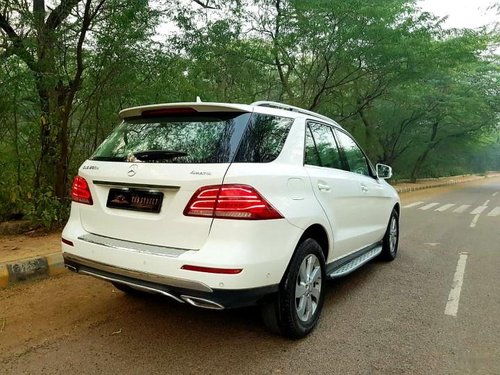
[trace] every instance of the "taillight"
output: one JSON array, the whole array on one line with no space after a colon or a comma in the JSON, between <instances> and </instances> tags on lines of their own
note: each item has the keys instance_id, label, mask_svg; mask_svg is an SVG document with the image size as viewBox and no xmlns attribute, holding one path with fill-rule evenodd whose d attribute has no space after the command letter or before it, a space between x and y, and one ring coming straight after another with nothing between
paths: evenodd
<instances>
[{"instance_id":1,"label":"taillight","mask_svg":"<svg viewBox=\"0 0 500 375\"><path fill-rule=\"evenodd\" d=\"M84 178L80 176L76 176L74 179L71 191L71 197L72 201L86 204L91 205L93 204L91 193L87 182Z\"/></svg>"},{"instance_id":2,"label":"taillight","mask_svg":"<svg viewBox=\"0 0 500 375\"><path fill-rule=\"evenodd\" d=\"M278 219L284 217L273 207L252 187L247 185L228 184L226 185L220 185L206 186L199 189L193 194L184 211L184 215L189 216L208 217L232 219L257 220Z\"/></svg>"}]
</instances>

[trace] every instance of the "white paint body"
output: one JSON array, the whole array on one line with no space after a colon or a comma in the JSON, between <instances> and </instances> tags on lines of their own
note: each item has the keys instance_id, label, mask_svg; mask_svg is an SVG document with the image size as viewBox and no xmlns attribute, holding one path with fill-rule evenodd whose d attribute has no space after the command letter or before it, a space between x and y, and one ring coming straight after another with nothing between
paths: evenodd
<instances>
[{"instance_id":1,"label":"white paint body","mask_svg":"<svg viewBox=\"0 0 500 375\"><path fill-rule=\"evenodd\" d=\"M200 103L185 104L202 110L256 112L294 118L294 122L278 159L268 163L197 164L139 163L135 176L128 177L129 162L106 162L89 160L83 163L78 173L89 183L94 205L72 203L70 218L63 232L63 238L72 242L74 246L62 244L63 252L112 266L145 273L195 281L216 289L244 289L275 285L280 282L303 233L312 225L321 225L327 234L329 244L327 264L381 240L386 230L392 210L400 202L397 192L383 180L337 169L303 165L306 119L323 120L299 113L272 108ZM194 192L201 186L223 184L250 184L274 207L282 214L283 219L265 220L234 220L184 216L183 211ZM156 189L165 195L160 214L113 209L105 206L110 186L92 182L101 181L167 186ZM123 248L111 248L80 240L79 237L89 233L138 243L178 248L187 250L177 257L171 257ZM181 270L185 264L209 267L244 269L240 274L218 274ZM329 187L330 191L322 191L318 188L324 181ZM137 115L139 109L131 109L126 114ZM193 170L207 172L204 175L191 174Z\"/></svg>"}]
</instances>

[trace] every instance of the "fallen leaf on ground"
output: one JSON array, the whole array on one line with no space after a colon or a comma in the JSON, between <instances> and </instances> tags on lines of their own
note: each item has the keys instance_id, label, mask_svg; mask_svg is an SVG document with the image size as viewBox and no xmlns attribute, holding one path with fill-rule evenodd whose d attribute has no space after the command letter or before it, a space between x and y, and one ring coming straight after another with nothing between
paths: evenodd
<instances>
[{"instance_id":1,"label":"fallen leaf on ground","mask_svg":"<svg viewBox=\"0 0 500 375\"><path fill-rule=\"evenodd\" d=\"M0 333L2 333L4 329L6 324L7 318L3 317L5 318L0 318Z\"/></svg>"},{"instance_id":2,"label":"fallen leaf on ground","mask_svg":"<svg viewBox=\"0 0 500 375\"><path fill-rule=\"evenodd\" d=\"M119 329L119 330L112 333L111 335L117 335L121 333L122 331L122 329Z\"/></svg>"}]
</instances>

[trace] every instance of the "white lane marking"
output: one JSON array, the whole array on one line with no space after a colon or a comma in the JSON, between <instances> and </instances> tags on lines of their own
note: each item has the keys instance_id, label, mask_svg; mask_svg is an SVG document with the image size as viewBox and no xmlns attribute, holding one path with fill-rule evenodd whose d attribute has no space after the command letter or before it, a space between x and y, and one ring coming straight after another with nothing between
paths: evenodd
<instances>
[{"instance_id":1,"label":"white lane marking","mask_svg":"<svg viewBox=\"0 0 500 375\"><path fill-rule=\"evenodd\" d=\"M414 207L423 203L424 203L423 201L419 201L417 202L416 202L403 206L403 208L409 208Z\"/></svg>"},{"instance_id":2,"label":"white lane marking","mask_svg":"<svg viewBox=\"0 0 500 375\"><path fill-rule=\"evenodd\" d=\"M470 212L470 214L477 215L481 214L483 211L487 209L487 206L479 206L474 209L474 210Z\"/></svg>"},{"instance_id":3,"label":"white lane marking","mask_svg":"<svg viewBox=\"0 0 500 375\"><path fill-rule=\"evenodd\" d=\"M492 211L487 214L487 216L499 216L500 214L500 207L497 207L492 210Z\"/></svg>"},{"instance_id":4,"label":"white lane marking","mask_svg":"<svg viewBox=\"0 0 500 375\"><path fill-rule=\"evenodd\" d=\"M497 192L496 192L491 195L494 196L495 196L499 193Z\"/></svg>"},{"instance_id":5,"label":"white lane marking","mask_svg":"<svg viewBox=\"0 0 500 375\"><path fill-rule=\"evenodd\" d=\"M438 246L440 243L424 243L424 245L426 245L434 247Z\"/></svg>"},{"instance_id":6,"label":"white lane marking","mask_svg":"<svg viewBox=\"0 0 500 375\"><path fill-rule=\"evenodd\" d=\"M443 212L456 205L454 204L446 204L436 209L435 211Z\"/></svg>"},{"instance_id":7,"label":"white lane marking","mask_svg":"<svg viewBox=\"0 0 500 375\"><path fill-rule=\"evenodd\" d=\"M462 213L471 206L469 205L462 205L460 206L453 211L455 213Z\"/></svg>"},{"instance_id":8,"label":"white lane marking","mask_svg":"<svg viewBox=\"0 0 500 375\"><path fill-rule=\"evenodd\" d=\"M471 228L474 228L476 225L480 215L487 207L487 206L490 201L491 200L487 200L483 205L478 207L471 212L471 214L475 214L475 215L470 225Z\"/></svg>"},{"instance_id":9,"label":"white lane marking","mask_svg":"<svg viewBox=\"0 0 500 375\"><path fill-rule=\"evenodd\" d=\"M431 208L440 204L441 203L432 203L428 204L419 208L421 210L427 210Z\"/></svg>"},{"instance_id":10,"label":"white lane marking","mask_svg":"<svg viewBox=\"0 0 500 375\"><path fill-rule=\"evenodd\" d=\"M463 283L466 264L468 253L460 253L451 289L448 298L445 309L445 315L447 315L456 317L457 315L459 304L461 291Z\"/></svg>"},{"instance_id":11,"label":"white lane marking","mask_svg":"<svg viewBox=\"0 0 500 375\"><path fill-rule=\"evenodd\" d=\"M474 228L476 225L479 218L480 214L476 214L478 215L475 215L470 225L471 228Z\"/></svg>"}]
</instances>

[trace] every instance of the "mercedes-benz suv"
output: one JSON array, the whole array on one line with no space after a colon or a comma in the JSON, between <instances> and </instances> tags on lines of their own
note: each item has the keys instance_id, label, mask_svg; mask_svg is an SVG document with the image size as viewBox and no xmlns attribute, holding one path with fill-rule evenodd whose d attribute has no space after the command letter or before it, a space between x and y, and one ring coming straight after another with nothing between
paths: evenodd
<instances>
[{"instance_id":1,"label":"mercedes-benz suv","mask_svg":"<svg viewBox=\"0 0 500 375\"><path fill-rule=\"evenodd\" d=\"M374 167L350 134L334 121L322 115L284 104L272 102L258 102L251 105L194 102L152 105L131 108L120 111L122 122L81 167L73 182L71 215L62 235L62 248L66 266L73 271L110 281L119 289L126 292L143 291L162 294L179 302L210 309L224 309L259 304L267 327L289 337L304 337L315 327L321 312L327 279L343 276L376 257L393 261L398 249L400 201L397 193L384 179L391 177L391 168L380 163Z\"/></svg>"}]
</instances>

